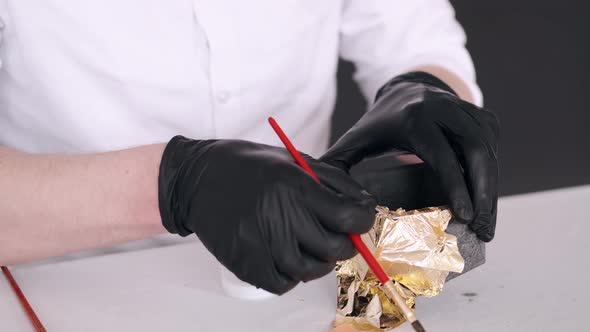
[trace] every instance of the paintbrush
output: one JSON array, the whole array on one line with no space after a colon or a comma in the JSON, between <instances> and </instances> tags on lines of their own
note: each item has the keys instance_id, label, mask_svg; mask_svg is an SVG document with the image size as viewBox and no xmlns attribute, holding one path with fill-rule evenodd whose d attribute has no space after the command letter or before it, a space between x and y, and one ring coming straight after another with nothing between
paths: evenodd
<instances>
[{"instance_id":1,"label":"paintbrush","mask_svg":"<svg viewBox=\"0 0 590 332\"><path fill-rule=\"evenodd\" d=\"M46 332L46 330L33 309L16 281L9 270L7 266L1 266L0 268L6 279L9 283L12 289L26 314L33 326L36 332Z\"/></svg>"},{"instance_id":2,"label":"paintbrush","mask_svg":"<svg viewBox=\"0 0 590 332\"><path fill-rule=\"evenodd\" d=\"M393 283L368 248L364 243L359 234L349 234L349 237L358 251L366 262L369 267L379 280L383 291L395 304L399 309L408 322L410 322L416 332L426 332L421 324L417 319L415 314L407 305L403 297L398 292ZM295 160L297 164L301 167L314 179L319 183L320 181L306 161L294 146L275 120L271 117L268 118L269 123L276 133L288 151Z\"/></svg>"}]
</instances>

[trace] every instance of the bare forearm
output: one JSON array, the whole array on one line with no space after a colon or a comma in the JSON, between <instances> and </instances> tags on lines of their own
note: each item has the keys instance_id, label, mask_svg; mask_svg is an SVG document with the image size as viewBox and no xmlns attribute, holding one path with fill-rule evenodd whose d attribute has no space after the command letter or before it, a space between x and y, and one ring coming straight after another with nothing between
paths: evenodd
<instances>
[{"instance_id":1,"label":"bare forearm","mask_svg":"<svg viewBox=\"0 0 590 332\"><path fill-rule=\"evenodd\" d=\"M118 243L145 238L165 231L161 224L157 200L157 180L159 163L164 147L160 144L107 153L69 156L59 155L31 155L0 147L0 265L21 263L82 250L110 246Z\"/></svg>"}]
</instances>

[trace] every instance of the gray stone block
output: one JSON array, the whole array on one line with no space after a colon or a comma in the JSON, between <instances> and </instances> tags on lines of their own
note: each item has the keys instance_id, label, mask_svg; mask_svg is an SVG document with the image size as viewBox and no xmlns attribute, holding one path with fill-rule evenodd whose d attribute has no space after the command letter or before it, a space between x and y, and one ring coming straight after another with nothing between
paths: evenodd
<instances>
[{"instance_id":1,"label":"gray stone block","mask_svg":"<svg viewBox=\"0 0 590 332\"><path fill-rule=\"evenodd\" d=\"M447 278L447 281L452 279L477 267L485 263L485 243L477 238L475 234L467 226L467 225L455 222L451 222L447 228L447 232L457 237L459 250L465 261L465 266L462 273L457 273L451 272Z\"/></svg>"},{"instance_id":2,"label":"gray stone block","mask_svg":"<svg viewBox=\"0 0 590 332\"><path fill-rule=\"evenodd\" d=\"M351 175L372 194L376 196L378 203L391 209L403 208L407 210L433 206L440 206L447 205L447 201L442 192L439 181L433 172L424 163L411 163L403 162L401 158L392 155L366 160L351 170ZM448 233L457 236L459 249L465 261L464 274L485 262L485 246L466 225L451 221L447 229ZM447 280L457 277L459 273L451 273Z\"/></svg>"}]
</instances>

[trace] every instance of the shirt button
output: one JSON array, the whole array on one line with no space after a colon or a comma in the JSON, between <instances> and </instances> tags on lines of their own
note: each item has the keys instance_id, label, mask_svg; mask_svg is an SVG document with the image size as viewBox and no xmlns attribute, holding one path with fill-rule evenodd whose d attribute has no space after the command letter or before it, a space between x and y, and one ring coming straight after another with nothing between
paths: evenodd
<instances>
[{"instance_id":1,"label":"shirt button","mask_svg":"<svg viewBox=\"0 0 590 332\"><path fill-rule=\"evenodd\" d=\"M229 91L223 90L216 94L216 98L219 103L224 103L228 101L230 99L231 95Z\"/></svg>"}]
</instances>

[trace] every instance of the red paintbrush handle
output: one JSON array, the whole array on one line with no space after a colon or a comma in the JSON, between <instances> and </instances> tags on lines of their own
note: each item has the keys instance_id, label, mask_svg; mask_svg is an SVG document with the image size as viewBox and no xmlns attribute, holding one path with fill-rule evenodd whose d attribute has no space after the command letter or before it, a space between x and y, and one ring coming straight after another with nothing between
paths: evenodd
<instances>
[{"instance_id":1,"label":"red paintbrush handle","mask_svg":"<svg viewBox=\"0 0 590 332\"><path fill-rule=\"evenodd\" d=\"M366 245L364 243L358 234L349 234L349 237L357 250L365 260L370 268L382 284L384 284L389 281L389 278ZM320 181L306 161L293 145L275 120L271 117L268 118L269 123L298 165L302 168L319 183Z\"/></svg>"},{"instance_id":2,"label":"red paintbrush handle","mask_svg":"<svg viewBox=\"0 0 590 332\"><path fill-rule=\"evenodd\" d=\"M268 120L271 126L274 130L284 145L296 162L302 168L319 183L320 181L308 164L302 156L294 146L275 120L271 117L269 117Z\"/></svg>"},{"instance_id":3,"label":"red paintbrush handle","mask_svg":"<svg viewBox=\"0 0 590 332\"><path fill-rule=\"evenodd\" d=\"M382 284L386 283L390 280L389 277L368 248L362 240L359 234L349 234L349 237L357 250L361 255L364 259L371 270Z\"/></svg>"},{"instance_id":4,"label":"red paintbrush handle","mask_svg":"<svg viewBox=\"0 0 590 332\"><path fill-rule=\"evenodd\" d=\"M3 266L0 268L11 287L26 314L33 326L37 332L46 332L45 328L35 313L21 289L7 267Z\"/></svg>"}]
</instances>

